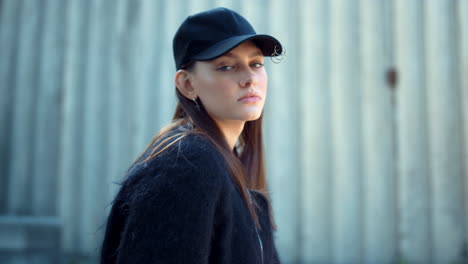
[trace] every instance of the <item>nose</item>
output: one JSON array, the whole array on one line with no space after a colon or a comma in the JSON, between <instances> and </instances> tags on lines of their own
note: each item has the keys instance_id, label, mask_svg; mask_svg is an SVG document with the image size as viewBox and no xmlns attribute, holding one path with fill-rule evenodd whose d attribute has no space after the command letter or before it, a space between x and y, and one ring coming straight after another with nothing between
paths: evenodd
<instances>
[{"instance_id":1,"label":"nose","mask_svg":"<svg viewBox=\"0 0 468 264\"><path fill-rule=\"evenodd\" d=\"M249 87L255 84L255 73L249 68L247 68L247 69L243 71L243 73L241 77L240 86L243 87Z\"/></svg>"}]
</instances>

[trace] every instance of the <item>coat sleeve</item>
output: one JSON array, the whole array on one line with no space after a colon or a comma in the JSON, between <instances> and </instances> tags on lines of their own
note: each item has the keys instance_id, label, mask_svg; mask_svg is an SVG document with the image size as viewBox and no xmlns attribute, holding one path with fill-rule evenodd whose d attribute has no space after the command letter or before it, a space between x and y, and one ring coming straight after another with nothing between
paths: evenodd
<instances>
[{"instance_id":1,"label":"coat sleeve","mask_svg":"<svg viewBox=\"0 0 468 264\"><path fill-rule=\"evenodd\" d=\"M152 175L145 175L149 180L141 181L137 191L132 194L132 198L128 205L128 215L117 252L117 263L208 263L210 252L215 212L221 188L221 178L219 174L220 169L211 152L198 145L195 150L189 146L182 147L182 152L177 152L177 158L171 160L172 156L166 160L171 166L164 166L164 170L156 172Z\"/></svg>"}]
</instances>

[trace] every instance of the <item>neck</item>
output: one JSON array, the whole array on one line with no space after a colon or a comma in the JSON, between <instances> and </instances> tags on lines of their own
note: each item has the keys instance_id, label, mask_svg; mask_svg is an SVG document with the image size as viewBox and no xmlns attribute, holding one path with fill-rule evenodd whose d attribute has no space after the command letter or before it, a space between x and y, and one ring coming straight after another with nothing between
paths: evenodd
<instances>
[{"instance_id":1,"label":"neck","mask_svg":"<svg viewBox=\"0 0 468 264\"><path fill-rule=\"evenodd\" d=\"M233 151L236 144L243 130L245 123L245 121L233 120L226 120L218 121L220 120L215 120L216 123L220 129L224 136L226 140L231 151Z\"/></svg>"}]
</instances>

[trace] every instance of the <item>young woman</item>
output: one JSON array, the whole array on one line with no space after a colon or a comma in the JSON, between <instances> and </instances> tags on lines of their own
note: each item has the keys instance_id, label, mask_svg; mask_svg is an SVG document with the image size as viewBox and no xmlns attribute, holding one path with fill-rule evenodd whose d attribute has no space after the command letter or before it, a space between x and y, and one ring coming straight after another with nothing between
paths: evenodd
<instances>
[{"instance_id":1,"label":"young woman","mask_svg":"<svg viewBox=\"0 0 468 264\"><path fill-rule=\"evenodd\" d=\"M178 103L172 122L160 131L149 146L131 167L114 201L108 220L101 252L101 263L280 263L272 236L275 229L266 183L262 133L262 114L267 92L267 76L264 66L264 56L279 56L284 52L281 44L271 36L257 34L245 18L227 8L215 8L188 17L179 28L173 40L173 48L176 67L175 81Z\"/></svg>"}]
</instances>

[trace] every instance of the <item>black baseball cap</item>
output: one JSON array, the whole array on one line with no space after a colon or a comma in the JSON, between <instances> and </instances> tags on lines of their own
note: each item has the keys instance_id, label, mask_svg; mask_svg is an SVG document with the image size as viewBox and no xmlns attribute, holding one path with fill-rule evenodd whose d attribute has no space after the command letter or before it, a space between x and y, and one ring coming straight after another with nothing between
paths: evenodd
<instances>
[{"instance_id":1,"label":"black baseball cap","mask_svg":"<svg viewBox=\"0 0 468 264\"><path fill-rule=\"evenodd\" d=\"M201 12L190 16L185 19L175 34L173 41L173 49L175 62L177 70L191 61L202 61L211 60L223 55L243 42L251 39L261 50L264 56L277 56L283 54L283 48L280 42L272 36L263 34L257 34L251 25L246 19L236 12L226 8L218 7Z\"/></svg>"}]
</instances>

